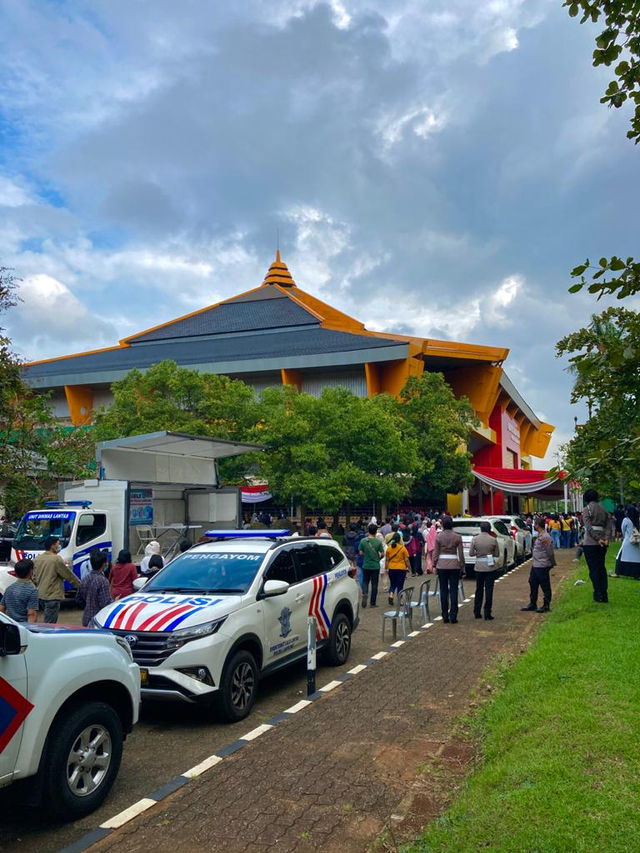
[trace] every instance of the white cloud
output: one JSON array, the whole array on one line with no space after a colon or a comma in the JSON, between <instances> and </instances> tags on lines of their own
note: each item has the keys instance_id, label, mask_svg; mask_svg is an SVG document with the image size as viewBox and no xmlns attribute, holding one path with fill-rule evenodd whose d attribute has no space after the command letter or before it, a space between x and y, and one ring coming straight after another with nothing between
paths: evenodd
<instances>
[{"instance_id":1,"label":"white cloud","mask_svg":"<svg viewBox=\"0 0 640 853\"><path fill-rule=\"evenodd\" d=\"M66 285L49 275L41 274L27 277L20 283L18 294L21 300L12 312L12 326L15 346L29 359L57 355L71 343L77 344L90 344L92 349L116 342L116 331L113 325L92 315Z\"/></svg>"},{"instance_id":2,"label":"white cloud","mask_svg":"<svg viewBox=\"0 0 640 853\"><path fill-rule=\"evenodd\" d=\"M29 205L33 203L33 198L28 190L23 184L8 177L0 175L0 207L14 208Z\"/></svg>"}]
</instances>

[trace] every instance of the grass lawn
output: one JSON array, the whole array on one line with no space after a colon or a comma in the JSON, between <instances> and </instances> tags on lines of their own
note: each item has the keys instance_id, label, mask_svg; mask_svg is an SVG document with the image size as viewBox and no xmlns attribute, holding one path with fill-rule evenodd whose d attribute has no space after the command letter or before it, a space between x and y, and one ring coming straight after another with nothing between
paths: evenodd
<instances>
[{"instance_id":1,"label":"grass lawn","mask_svg":"<svg viewBox=\"0 0 640 853\"><path fill-rule=\"evenodd\" d=\"M480 738L485 755L450 808L408 849L413 853L469 853L482 850L499 853L633 853L640 850L640 583L629 579L609 579L609 605L594 604L586 567L582 559L530 650L513 665L494 676L500 688L471 723L472 734ZM584 586L573 587L576 576L588 581ZM611 571L614 554L608 556Z\"/></svg>"}]
</instances>

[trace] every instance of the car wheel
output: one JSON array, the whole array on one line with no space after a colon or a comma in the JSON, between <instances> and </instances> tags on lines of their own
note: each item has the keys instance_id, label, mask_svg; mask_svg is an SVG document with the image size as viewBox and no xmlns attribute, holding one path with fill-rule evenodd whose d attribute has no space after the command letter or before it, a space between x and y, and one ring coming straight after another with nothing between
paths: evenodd
<instances>
[{"instance_id":1,"label":"car wheel","mask_svg":"<svg viewBox=\"0 0 640 853\"><path fill-rule=\"evenodd\" d=\"M43 789L42 801L49 812L64 819L75 820L93 811L103 802L112 786L118 772L122 756L123 742L122 722L114 709L108 704L101 702L89 702L71 708L53 725L48 738L48 745L42 769Z\"/></svg>"},{"instance_id":2,"label":"car wheel","mask_svg":"<svg viewBox=\"0 0 640 853\"><path fill-rule=\"evenodd\" d=\"M348 659L351 647L351 635L352 633L351 624L347 616L343 613L339 613L334 616L329 635L328 644L324 656L328 664L332 666L339 666L345 663Z\"/></svg>"},{"instance_id":3,"label":"car wheel","mask_svg":"<svg viewBox=\"0 0 640 853\"><path fill-rule=\"evenodd\" d=\"M258 673L256 662L252 654L245 650L238 650L226 663L221 680L218 701L218 710L221 717L228 722L237 722L247 717L251 711L257 695Z\"/></svg>"}]
</instances>

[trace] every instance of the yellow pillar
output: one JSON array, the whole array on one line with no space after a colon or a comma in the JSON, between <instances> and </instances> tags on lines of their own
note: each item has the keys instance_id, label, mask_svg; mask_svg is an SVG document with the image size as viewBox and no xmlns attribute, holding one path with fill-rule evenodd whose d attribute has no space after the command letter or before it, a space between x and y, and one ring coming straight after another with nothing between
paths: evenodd
<instances>
[{"instance_id":1,"label":"yellow pillar","mask_svg":"<svg viewBox=\"0 0 640 853\"><path fill-rule=\"evenodd\" d=\"M302 390L302 375L300 370L281 368L281 379L283 385L294 385L300 393Z\"/></svg>"},{"instance_id":2,"label":"yellow pillar","mask_svg":"<svg viewBox=\"0 0 640 853\"><path fill-rule=\"evenodd\" d=\"M92 417L94 394L92 388L88 386L78 385L64 387L72 425L77 426L85 425L91 422Z\"/></svg>"}]
</instances>

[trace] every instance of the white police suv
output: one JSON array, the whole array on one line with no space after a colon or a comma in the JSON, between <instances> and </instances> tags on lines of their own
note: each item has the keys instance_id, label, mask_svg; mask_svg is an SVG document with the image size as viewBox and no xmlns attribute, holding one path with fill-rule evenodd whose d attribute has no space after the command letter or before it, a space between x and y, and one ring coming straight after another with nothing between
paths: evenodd
<instances>
[{"instance_id":1,"label":"white police suv","mask_svg":"<svg viewBox=\"0 0 640 853\"><path fill-rule=\"evenodd\" d=\"M349 657L352 631L358 626L360 597L357 583L349 574L350 565L337 544L328 538L290 538L287 531L210 531L211 542L195 546L161 569L141 590L102 609L93 622L97 628L107 628L126 639L141 670L142 699L162 699L214 705L221 716L231 723L248 716L256 697L258 681L263 676L306 656L308 616L315 616L317 645L330 665L342 665Z\"/></svg>"}]
</instances>

